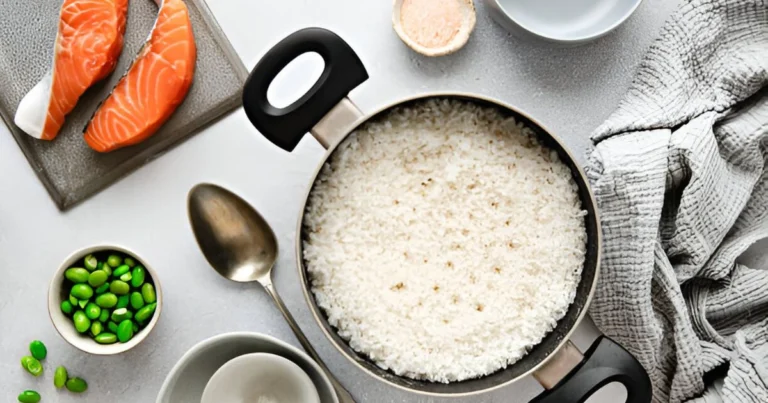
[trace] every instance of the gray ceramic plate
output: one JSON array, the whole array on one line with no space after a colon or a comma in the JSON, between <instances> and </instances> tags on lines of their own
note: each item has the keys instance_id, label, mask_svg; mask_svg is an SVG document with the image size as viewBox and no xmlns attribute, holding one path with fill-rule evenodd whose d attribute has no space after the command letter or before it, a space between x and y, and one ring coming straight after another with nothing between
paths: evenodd
<instances>
[{"instance_id":1,"label":"gray ceramic plate","mask_svg":"<svg viewBox=\"0 0 768 403\"><path fill-rule=\"evenodd\" d=\"M241 89L248 72L226 38L203 0L186 0L192 22L198 50L195 79L184 102L164 126L153 137L138 145L103 155L92 151L83 140L82 131L99 103L104 99L126 70L151 31L157 14L157 6L153 0L130 0L124 46L118 65L113 74L87 91L67 119L55 141L40 141L25 134L12 123L19 101L46 73L51 65L54 41L56 36L61 0L34 1L24 0L0 0L0 104L0 113L32 167L60 209L66 209L103 189L123 176L151 160L221 115L239 106Z\"/></svg>"},{"instance_id":2,"label":"gray ceramic plate","mask_svg":"<svg viewBox=\"0 0 768 403\"><path fill-rule=\"evenodd\" d=\"M338 403L337 399L329 380L318 366L308 355L294 347L282 341L262 334L245 332L237 332L218 335L203 341L192 347L177 363L172 369L163 384L157 398L156 403L181 403L200 402L205 387L209 380L220 367L233 358L246 354L262 352L278 355L288 359L295 363L305 371L316 387L322 403Z\"/></svg>"}]
</instances>

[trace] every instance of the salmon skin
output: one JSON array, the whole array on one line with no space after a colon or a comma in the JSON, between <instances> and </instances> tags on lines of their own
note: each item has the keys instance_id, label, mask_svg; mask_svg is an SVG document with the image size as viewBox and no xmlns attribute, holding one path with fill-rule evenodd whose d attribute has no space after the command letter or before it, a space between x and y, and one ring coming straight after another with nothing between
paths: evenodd
<instances>
[{"instance_id":1,"label":"salmon skin","mask_svg":"<svg viewBox=\"0 0 768 403\"><path fill-rule=\"evenodd\" d=\"M67 114L71 112L82 95L90 86L108 76L114 69L123 46L123 36L125 29L128 0L64 0L60 13L57 36L55 43L52 69L21 101L17 110L14 121L19 128L33 137L45 140L53 140L58 134Z\"/></svg>"},{"instance_id":2,"label":"salmon skin","mask_svg":"<svg viewBox=\"0 0 768 403\"><path fill-rule=\"evenodd\" d=\"M148 40L127 72L121 79L108 98L102 103L85 129L84 139L91 148L98 152L107 152L123 147L139 143L154 134L171 115L184 99L193 80L196 58L196 47L188 10L183 0L157 0L159 4L158 18Z\"/></svg>"}]
</instances>

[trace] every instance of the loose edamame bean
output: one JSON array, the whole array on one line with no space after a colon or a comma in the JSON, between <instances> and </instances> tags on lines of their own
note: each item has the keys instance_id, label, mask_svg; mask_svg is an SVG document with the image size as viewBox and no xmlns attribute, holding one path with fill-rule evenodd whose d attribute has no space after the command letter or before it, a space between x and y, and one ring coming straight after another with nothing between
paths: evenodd
<instances>
[{"instance_id":1,"label":"loose edamame bean","mask_svg":"<svg viewBox=\"0 0 768 403\"><path fill-rule=\"evenodd\" d=\"M66 315L70 315L73 311L73 307L70 301L66 300L61 302L61 309L64 314Z\"/></svg>"},{"instance_id":2,"label":"loose edamame bean","mask_svg":"<svg viewBox=\"0 0 768 403\"><path fill-rule=\"evenodd\" d=\"M139 328L139 327L136 322L132 322L132 327L134 335L135 334L138 332Z\"/></svg>"},{"instance_id":3,"label":"loose edamame bean","mask_svg":"<svg viewBox=\"0 0 768 403\"><path fill-rule=\"evenodd\" d=\"M43 372L43 367L39 360L31 356L23 357L21 362L24 369L32 375L36 377L41 375Z\"/></svg>"},{"instance_id":4,"label":"loose edamame bean","mask_svg":"<svg viewBox=\"0 0 768 403\"><path fill-rule=\"evenodd\" d=\"M155 290L152 284L150 283L146 283L142 286L141 290L142 296L144 300L145 303L150 304L156 302L156 295Z\"/></svg>"},{"instance_id":5,"label":"loose edamame bean","mask_svg":"<svg viewBox=\"0 0 768 403\"><path fill-rule=\"evenodd\" d=\"M103 330L103 326L101 322L95 321L93 322L92 322L90 330L91 330L91 333L94 337L99 335Z\"/></svg>"},{"instance_id":6,"label":"loose edamame bean","mask_svg":"<svg viewBox=\"0 0 768 403\"><path fill-rule=\"evenodd\" d=\"M107 325L108 330L113 333L116 333L118 329L118 324L112 321L109 321Z\"/></svg>"},{"instance_id":7,"label":"loose edamame bean","mask_svg":"<svg viewBox=\"0 0 768 403\"><path fill-rule=\"evenodd\" d=\"M136 261L132 258L130 257L126 257L123 262L126 266L127 265L132 268L136 265Z\"/></svg>"},{"instance_id":8,"label":"loose edamame bean","mask_svg":"<svg viewBox=\"0 0 768 403\"><path fill-rule=\"evenodd\" d=\"M32 355L35 359L42 360L46 358L47 354L47 349L43 342L39 340L35 340L30 343L29 349Z\"/></svg>"},{"instance_id":9,"label":"loose edamame bean","mask_svg":"<svg viewBox=\"0 0 768 403\"><path fill-rule=\"evenodd\" d=\"M138 310L142 308L145 304L142 296L141 293L135 291L131 293L130 298L130 303L131 307L135 310Z\"/></svg>"},{"instance_id":10,"label":"loose edamame bean","mask_svg":"<svg viewBox=\"0 0 768 403\"><path fill-rule=\"evenodd\" d=\"M130 290L130 286L125 282L120 280L114 280L110 285L110 291L115 294L118 295L123 295L127 294Z\"/></svg>"},{"instance_id":11,"label":"loose edamame bean","mask_svg":"<svg viewBox=\"0 0 768 403\"><path fill-rule=\"evenodd\" d=\"M157 303L151 303L138 310L135 316L135 319L139 322L144 322L152 316L156 308Z\"/></svg>"},{"instance_id":12,"label":"loose edamame bean","mask_svg":"<svg viewBox=\"0 0 768 403\"><path fill-rule=\"evenodd\" d=\"M94 257L91 253L84 258L84 264L85 268L89 271L93 271L97 269L99 263L95 256Z\"/></svg>"},{"instance_id":13,"label":"loose edamame bean","mask_svg":"<svg viewBox=\"0 0 768 403\"><path fill-rule=\"evenodd\" d=\"M71 295L81 300L87 300L93 296L93 289L89 285L85 284L77 284L72 287L70 294Z\"/></svg>"},{"instance_id":14,"label":"loose edamame bean","mask_svg":"<svg viewBox=\"0 0 768 403\"><path fill-rule=\"evenodd\" d=\"M78 301L78 306L82 309L83 309L87 306L88 302L88 300L87 299L83 299Z\"/></svg>"},{"instance_id":15,"label":"loose edamame bean","mask_svg":"<svg viewBox=\"0 0 768 403\"><path fill-rule=\"evenodd\" d=\"M99 263L100 267L97 269L104 271L109 276L111 276L113 272L113 271L112 267L107 264L102 264L100 261Z\"/></svg>"},{"instance_id":16,"label":"loose edamame bean","mask_svg":"<svg viewBox=\"0 0 768 403\"><path fill-rule=\"evenodd\" d=\"M108 279L108 275L102 270L97 270L90 273L87 282L93 287L99 287L103 285Z\"/></svg>"},{"instance_id":17,"label":"loose edamame bean","mask_svg":"<svg viewBox=\"0 0 768 403\"><path fill-rule=\"evenodd\" d=\"M94 320L100 317L101 312L101 308L97 305L91 302L86 305L85 310L86 311L84 311L89 320Z\"/></svg>"},{"instance_id":18,"label":"loose edamame bean","mask_svg":"<svg viewBox=\"0 0 768 403\"><path fill-rule=\"evenodd\" d=\"M66 368L62 366L60 366L56 368L54 376L54 384L56 388L60 388L64 387L68 377L68 374Z\"/></svg>"},{"instance_id":19,"label":"loose edamame bean","mask_svg":"<svg viewBox=\"0 0 768 403\"><path fill-rule=\"evenodd\" d=\"M103 332L94 338L94 339L97 343L102 344L112 344L116 342L117 342L117 336L113 333Z\"/></svg>"},{"instance_id":20,"label":"loose edamame bean","mask_svg":"<svg viewBox=\"0 0 768 403\"><path fill-rule=\"evenodd\" d=\"M80 333L85 333L90 328L91 324L90 320L83 311L78 310L73 316L73 320L76 330Z\"/></svg>"},{"instance_id":21,"label":"loose edamame bean","mask_svg":"<svg viewBox=\"0 0 768 403\"><path fill-rule=\"evenodd\" d=\"M98 319L100 323L106 323L109 319L110 315L110 311L107 309L102 309L101 313Z\"/></svg>"},{"instance_id":22,"label":"loose edamame bean","mask_svg":"<svg viewBox=\"0 0 768 403\"><path fill-rule=\"evenodd\" d=\"M118 302L116 306L117 309L122 308L126 308L129 306L130 302L130 296L128 295L123 295L118 298Z\"/></svg>"},{"instance_id":23,"label":"loose edamame bean","mask_svg":"<svg viewBox=\"0 0 768 403\"><path fill-rule=\"evenodd\" d=\"M123 321L127 319L131 319L133 318L133 314L125 308L120 308L115 310L114 310L111 315L111 320L119 324Z\"/></svg>"},{"instance_id":24,"label":"loose edamame bean","mask_svg":"<svg viewBox=\"0 0 768 403\"><path fill-rule=\"evenodd\" d=\"M128 341L132 338L134 333L133 330L133 325L131 320L123 320L118 326L117 337L120 342L124 343Z\"/></svg>"},{"instance_id":25,"label":"loose edamame bean","mask_svg":"<svg viewBox=\"0 0 768 403\"><path fill-rule=\"evenodd\" d=\"M133 288L138 288L144 284L146 275L146 270L141 266L136 266L132 271L132 275L131 284Z\"/></svg>"},{"instance_id":26,"label":"loose edamame bean","mask_svg":"<svg viewBox=\"0 0 768 403\"><path fill-rule=\"evenodd\" d=\"M89 273L86 269L80 268L70 268L65 271L65 278L75 283L85 283L88 281Z\"/></svg>"},{"instance_id":27,"label":"loose edamame bean","mask_svg":"<svg viewBox=\"0 0 768 403\"><path fill-rule=\"evenodd\" d=\"M41 401L41 396L38 392L31 390L27 390L18 395L18 401L22 403L37 403Z\"/></svg>"},{"instance_id":28,"label":"loose edamame bean","mask_svg":"<svg viewBox=\"0 0 768 403\"><path fill-rule=\"evenodd\" d=\"M73 307L78 305L78 299L71 295L69 297L69 301Z\"/></svg>"},{"instance_id":29,"label":"loose edamame bean","mask_svg":"<svg viewBox=\"0 0 768 403\"><path fill-rule=\"evenodd\" d=\"M127 265L121 265L114 270L112 274L113 277L119 277L126 273L130 272L130 267Z\"/></svg>"},{"instance_id":30,"label":"loose edamame bean","mask_svg":"<svg viewBox=\"0 0 768 403\"><path fill-rule=\"evenodd\" d=\"M102 308L113 308L118 302L118 297L114 294L110 293L107 293L97 296L95 301L98 306Z\"/></svg>"},{"instance_id":31,"label":"loose edamame bean","mask_svg":"<svg viewBox=\"0 0 768 403\"><path fill-rule=\"evenodd\" d=\"M107 260L107 264L113 268L115 268L121 265L122 263L122 258L117 255L113 254L108 256Z\"/></svg>"},{"instance_id":32,"label":"loose edamame bean","mask_svg":"<svg viewBox=\"0 0 768 403\"><path fill-rule=\"evenodd\" d=\"M95 291L96 295L100 295L104 293L109 290L109 283L106 283L105 281L105 283L98 287Z\"/></svg>"},{"instance_id":33,"label":"loose edamame bean","mask_svg":"<svg viewBox=\"0 0 768 403\"><path fill-rule=\"evenodd\" d=\"M127 272L119 277L121 281L126 282L126 283L130 282L132 278L132 274L129 272Z\"/></svg>"},{"instance_id":34,"label":"loose edamame bean","mask_svg":"<svg viewBox=\"0 0 768 403\"><path fill-rule=\"evenodd\" d=\"M74 377L69 379L65 384L66 388L70 391L76 393L81 393L87 390L87 385L86 381L78 377Z\"/></svg>"}]
</instances>

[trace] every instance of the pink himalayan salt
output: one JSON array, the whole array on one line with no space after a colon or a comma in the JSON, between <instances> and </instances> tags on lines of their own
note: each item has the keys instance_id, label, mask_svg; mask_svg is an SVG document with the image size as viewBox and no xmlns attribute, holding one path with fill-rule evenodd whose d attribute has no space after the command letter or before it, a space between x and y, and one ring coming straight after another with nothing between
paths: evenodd
<instances>
[{"instance_id":1,"label":"pink himalayan salt","mask_svg":"<svg viewBox=\"0 0 768 403\"><path fill-rule=\"evenodd\" d=\"M402 27L406 35L412 40L422 46L429 48L438 48L449 44L459 32L463 21L463 12L458 0L403 0L400 14Z\"/></svg>"}]
</instances>

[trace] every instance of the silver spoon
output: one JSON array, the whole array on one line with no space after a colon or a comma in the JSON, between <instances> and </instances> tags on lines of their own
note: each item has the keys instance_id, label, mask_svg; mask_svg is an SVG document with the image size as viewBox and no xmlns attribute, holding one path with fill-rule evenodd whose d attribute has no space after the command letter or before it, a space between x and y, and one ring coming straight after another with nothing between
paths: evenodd
<instances>
[{"instance_id":1,"label":"silver spoon","mask_svg":"<svg viewBox=\"0 0 768 403\"><path fill-rule=\"evenodd\" d=\"M232 192L213 184L198 184L190 192L188 198L188 213L192 228L199 246L210 265L223 277L238 282L259 282L273 299L299 341L308 354L315 360L331 381L341 403L355 403L353 397L339 382L325 365L287 309L273 285L271 275L274 264L277 258L278 248L275 236L269 225L257 211L244 200Z\"/></svg>"}]
</instances>

